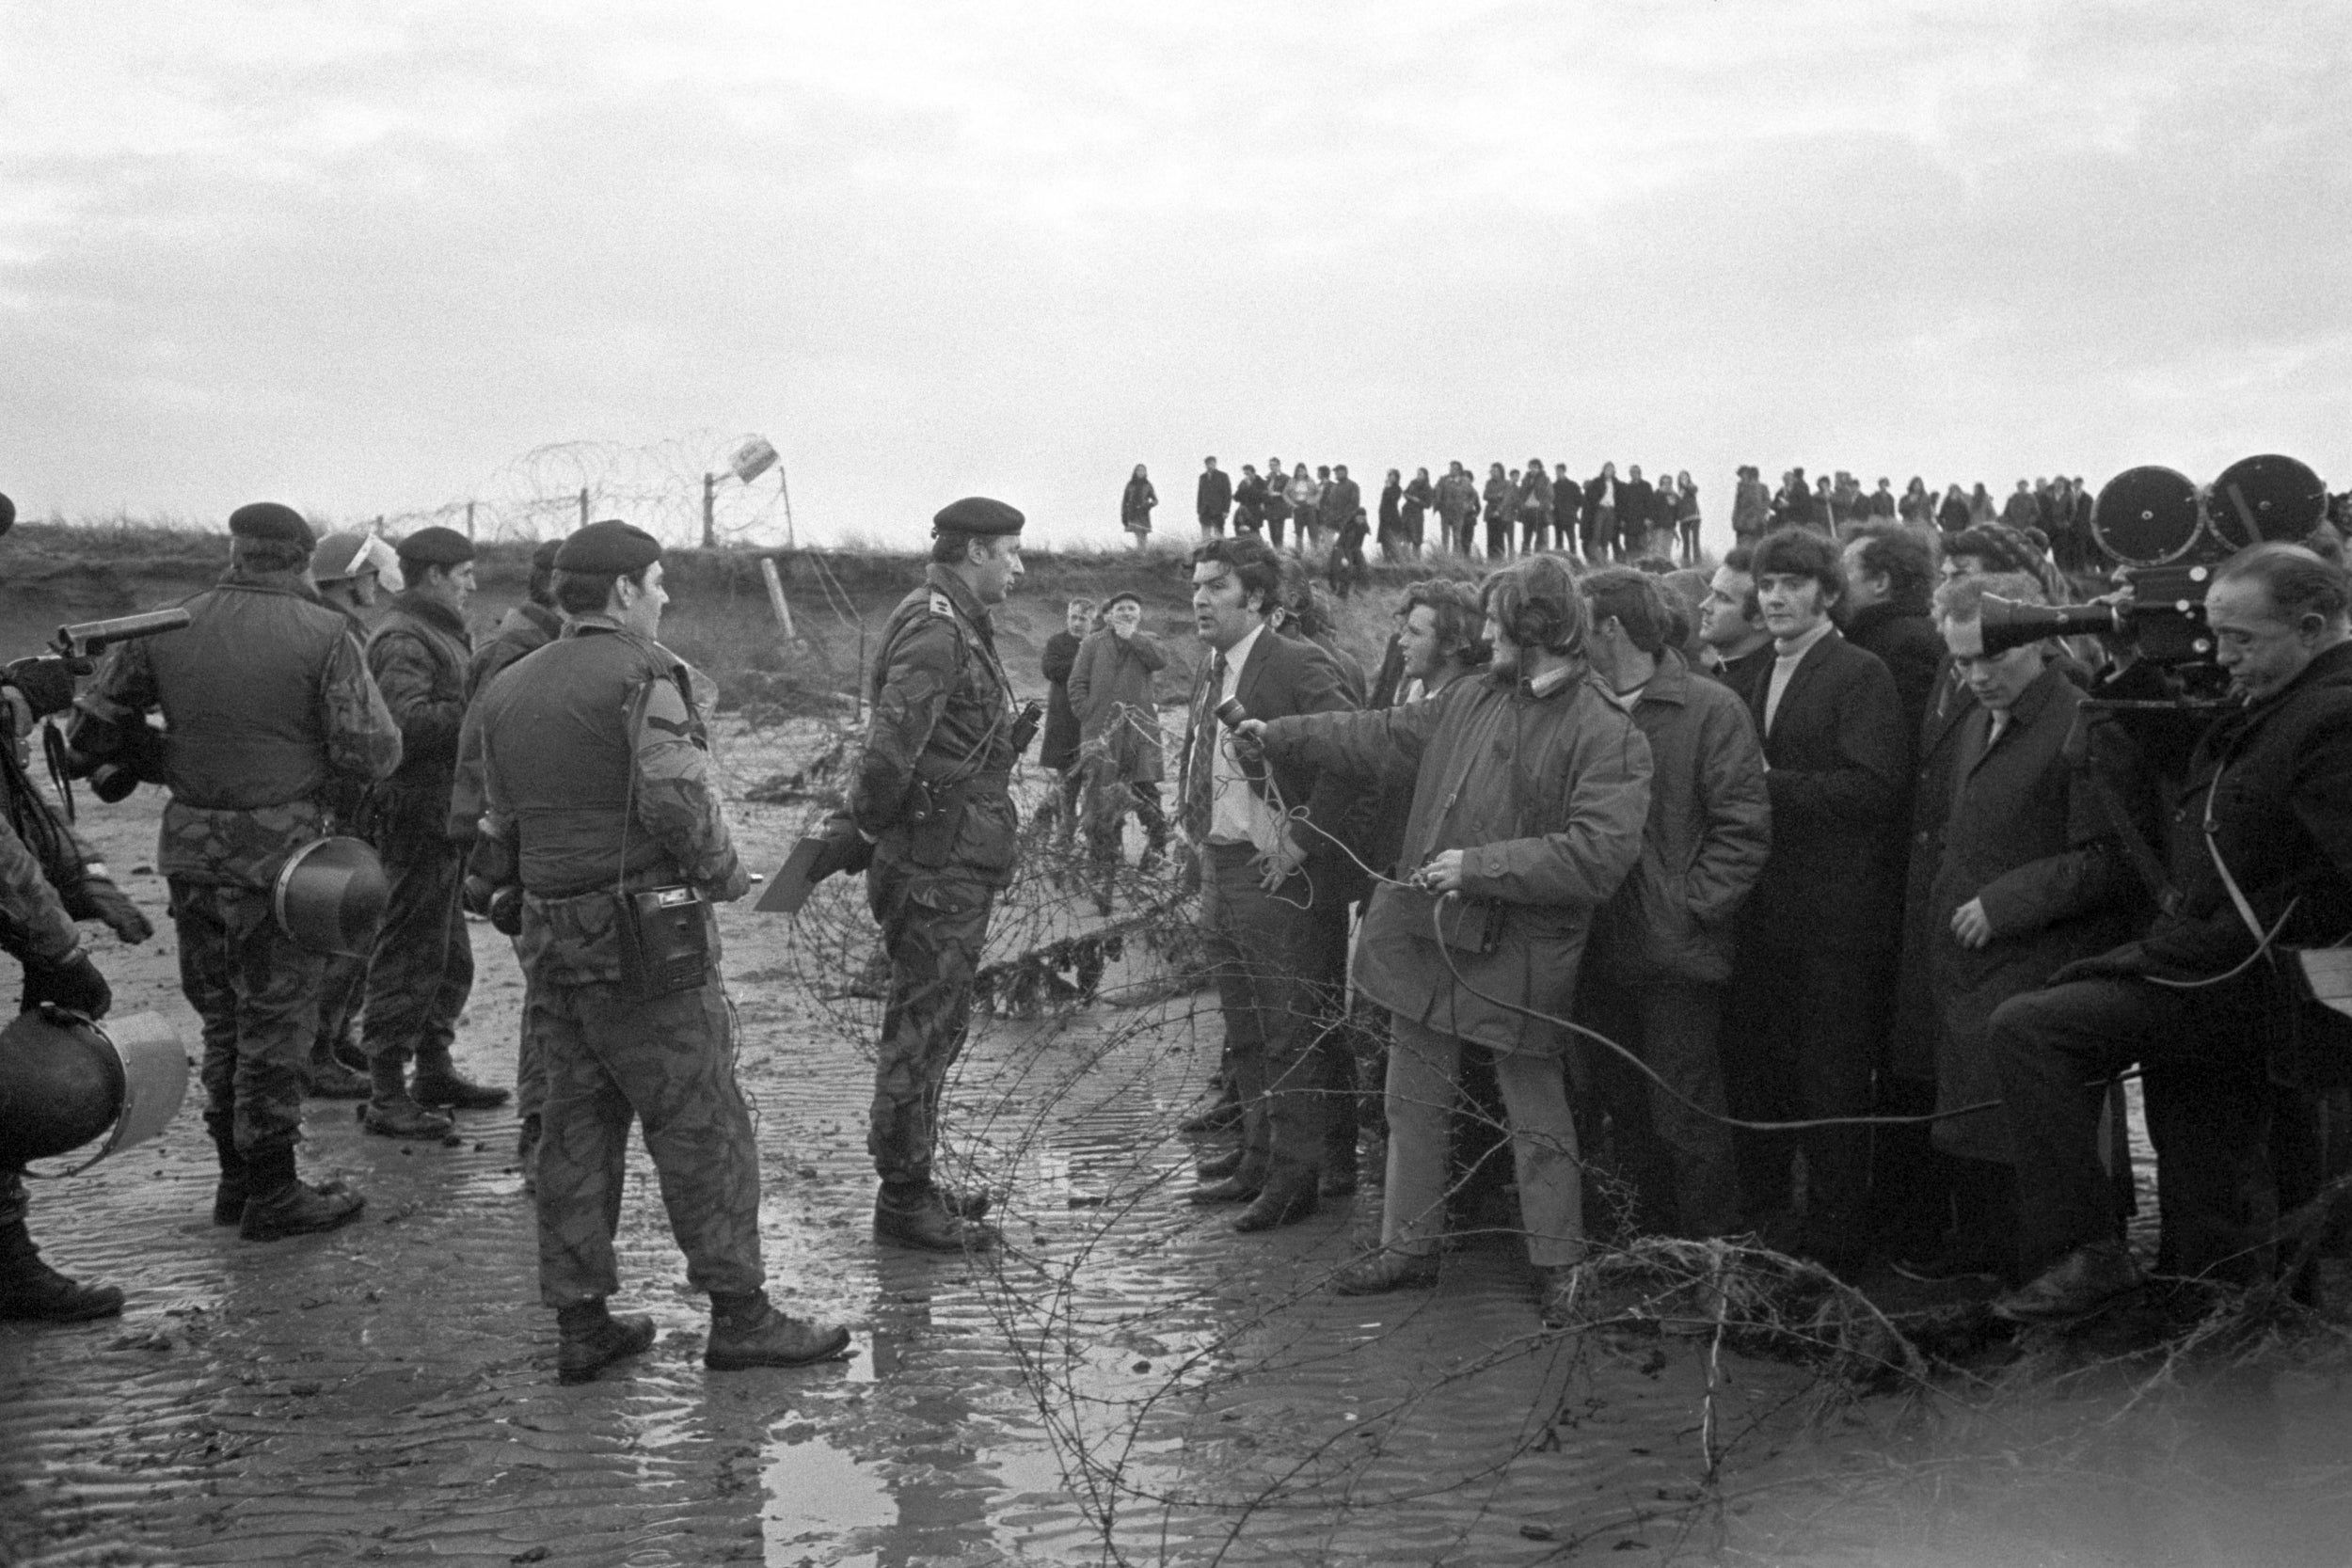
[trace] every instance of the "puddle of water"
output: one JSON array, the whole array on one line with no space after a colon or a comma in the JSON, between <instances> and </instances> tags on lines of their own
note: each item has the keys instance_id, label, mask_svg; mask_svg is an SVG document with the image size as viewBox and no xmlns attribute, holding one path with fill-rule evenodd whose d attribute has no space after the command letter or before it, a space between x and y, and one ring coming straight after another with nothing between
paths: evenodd
<instances>
[{"instance_id":1,"label":"puddle of water","mask_svg":"<svg viewBox=\"0 0 2352 1568\"><path fill-rule=\"evenodd\" d=\"M761 1517L765 1561L773 1568L786 1568L810 1559L839 1565L874 1563L875 1554L820 1555L852 1532L881 1528L897 1523L898 1508L886 1484L850 1455L812 1436L782 1445L763 1471L765 1500Z\"/></svg>"}]
</instances>

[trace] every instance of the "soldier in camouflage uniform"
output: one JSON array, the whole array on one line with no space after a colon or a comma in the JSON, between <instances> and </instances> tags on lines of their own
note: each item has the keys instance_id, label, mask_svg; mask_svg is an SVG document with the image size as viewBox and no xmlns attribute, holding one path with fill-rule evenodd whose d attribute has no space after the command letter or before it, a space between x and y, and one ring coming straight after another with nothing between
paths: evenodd
<instances>
[{"instance_id":1,"label":"soldier in camouflage uniform","mask_svg":"<svg viewBox=\"0 0 2352 1568\"><path fill-rule=\"evenodd\" d=\"M467 675L468 720L461 732L457 773L453 784L448 836L453 844L468 845L474 839L481 813L481 766L476 699L501 672L561 636L564 622L553 596L554 562L563 541L543 541L533 551L525 601L509 610L490 637L476 646ZM528 1190L534 1182L532 1158L541 1133L546 1078L544 1062L527 1027L519 1042L515 1092L520 1122L516 1152ZM472 911L488 915L486 884L474 882Z\"/></svg>"},{"instance_id":2,"label":"soldier in camouflage uniform","mask_svg":"<svg viewBox=\"0 0 2352 1568\"><path fill-rule=\"evenodd\" d=\"M85 949L60 895L62 870L73 883L84 879L86 858L76 850L67 864L52 854L35 854L11 824L36 815L55 830L47 836L72 843L71 835L34 792L20 767L6 769L7 810L0 823L0 946L19 960L24 970L23 1009L29 1010L46 1001L97 1018L110 1008L111 990ZM27 1204L22 1165L0 1160L0 1320L79 1322L119 1313L124 1297L118 1288L81 1285L43 1263L26 1227ZM45 704L38 692L22 695L50 709L71 699L71 676L63 674L61 689ZM0 533L12 526L15 515L12 500L0 494ZM122 897L107 881L105 890L118 901Z\"/></svg>"},{"instance_id":3,"label":"soldier in camouflage uniform","mask_svg":"<svg viewBox=\"0 0 2352 1568\"><path fill-rule=\"evenodd\" d=\"M995 649L989 611L1020 578L1021 512L995 500L969 497L936 514L933 555L924 581L898 606L884 632L872 683L873 713L848 809L858 833L873 847L867 895L892 967L867 1140L882 1183L875 1212L875 1237L882 1242L944 1252L994 1244L996 1232L979 1221L985 1195L954 1193L934 1183L932 1169L941 1091L965 1039L975 981L994 895L1009 882L1017 850L1017 816L1009 794L1009 771L1019 753L1010 685Z\"/></svg>"},{"instance_id":4,"label":"soldier in camouflage uniform","mask_svg":"<svg viewBox=\"0 0 2352 1568\"><path fill-rule=\"evenodd\" d=\"M163 768L172 798L164 812L159 850L179 937L183 990L202 1020L207 1119L221 1163L214 1219L258 1242L336 1227L356 1217L364 1200L338 1185L317 1188L297 1180L295 1163L306 1068L315 1033L324 960L288 937L273 917L272 888L290 853L327 832L323 796L339 777L367 784L389 775L400 759L401 738L343 618L321 603L305 571L314 538L301 515L277 503L254 503L231 515L232 563L218 585L188 599L189 627L112 649L83 696L70 739L74 751L99 761L124 752L149 708L161 707L166 722Z\"/></svg>"},{"instance_id":5,"label":"soldier in camouflage uniform","mask_svg":"<svg viewBox=\"0 0 2352 1568\"><path fill-rule=\"evenodd\" d=\"M371 1086L355 1030L368 969L367 955L326 955L318 1031L311 1055L308 1090L314 1099L366 1100ZM311 576L323 602L344 615L363 648L372 634L379 593L398 593L404 585L392 547L370 533L343 532L323 537L313 552ZM340 781L326 794L333 833L364 836L362 815L368 791L356 781Z\"/></svg>"},{"instance_id":6,"label":"soldier in camouflage uniform","mask_svg":"<svg viewBox=\"0 0 2352 1568\"><path fill-rule=\"evenodd\" d=\"M367 664L404 738L401 767L372 792L368 811L372 838L383 860L389 883L387 911L369 964L362 1034L372 1083L363 1124L370 1132L394 1137L437 1140L451 1131L451 1119L426 1108L489 1109L505 1102L506 1091L471 1083L458 1073L451 1058L455 1024L469 994L474 971L469 938L459 899L466 844L449 841L448 818L473 644L461 612L474 586L471 542L451 529L435 526L410 533L398 546L399 568L406 585L367 643ZM416 1065L413 1086L406 1080L411 1057Z\"/></svg>"},{"instance_id":7,"label":"soldier in camouflage uniform","mask_svg":"<svg viewBox=\"0 0 2352 1568\"><path fill-rule=\"evenodd\" d=\"M562 639L518 663L485 689L477 709L485 808L471 870L489 884L520 888L519 943L526 976L526 1025L544 1055L548 1079L536 1167L541 1296L559 1315L559 1377L576 1383L651 1344L650 1317L612 1318L606 1300L619 1286L614 1248L630 1123L639 1120L691 1286L710 1293L714 1317L704 1362L714 1369L793 1365L840 1354L848 1331L796 1321L771 1307L763 1291L757 1153L749 1112L736 1081L731 1007L721 978L710 900L734 901L749 888L708 776L705 681L655 641L664 601L659 544L621 522L600 522L573 534L557 556L557 600L571 620ZM699 980L673 990L638 983L627 974L620 910L629 895L658 889L691 890L707 956Z\"/></svg>"}]
</instances>

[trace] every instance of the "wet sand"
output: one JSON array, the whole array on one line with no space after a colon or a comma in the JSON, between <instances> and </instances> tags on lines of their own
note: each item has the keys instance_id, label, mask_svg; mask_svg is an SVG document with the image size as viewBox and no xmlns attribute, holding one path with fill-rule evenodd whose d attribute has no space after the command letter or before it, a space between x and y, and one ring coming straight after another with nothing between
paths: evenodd
<instances>
[{"instance_id":1,"label":"wet sand","mask_svg":"<svg viewBox=\"0 0 2352 1568\"><path fill-rule=\"evenodd\" d=\"M166 1136L34 1195L34 1231L59 1265L131 1291L122 1320L64 1329L0 1324L0 1563L461 1562L873 1564L1128 1561L1528 1563L1638 1548L1659 1560L2081 1563L2344 1560L2344 1402L2320 1369L2220 1386L2143 1422L2112 1380L1971 1424L1904 1400L1840 1401L1800 1368L1726 1355L1715 1412L1730 1451L1715 1493L1701 1493L1705 1338L1540 1334L1524 1264L1505 1239L1453 1254L1437 1291L1348 1301L1323 1287L1359 1245L1375 1200L1359 1196L1272 1236L1233 1236L1225 1212L1186 1206L1192 1148L1173 1131L1213 1066L1218 1032L1207 998L1120 990L1150 966L1130 955L1095 1008L977 1027L946 1112L959 1170L1007 1193L1008 1248L987 1263L878 1249L866 1230L872 1189L864 1143L872 1004L814 995L842 962L744 903L722 920L767 1181L764 1227L773 1294L793 1309L856 1324L854 1358L802 1371L705 1372L705 1304L686 1291L648 1166L637 1157L622 1218L623 1308L655 1314L655 1348L588 1386L556 1385L552 1314L536 1305L534 1233L507 1112L466 1115L450 1148L362 1137L347 1102L310 1102L305 1166L346 1174L370 1196L365 1218L337 1234L257 1246L209 1224L212 1164L194 1097ZM458 1058L473 1076L510 1084L520 981L505 941L473 926L479 979ZM121 1010L159 1009L194 1040L167 925L145 949L101 948ZM129 892L159 916L151 792L88 821ZM736 813L748 859L772 868L803 814L751 806ZM855 888L825 891L846 929Z\"/></svg>"}]
</instances>

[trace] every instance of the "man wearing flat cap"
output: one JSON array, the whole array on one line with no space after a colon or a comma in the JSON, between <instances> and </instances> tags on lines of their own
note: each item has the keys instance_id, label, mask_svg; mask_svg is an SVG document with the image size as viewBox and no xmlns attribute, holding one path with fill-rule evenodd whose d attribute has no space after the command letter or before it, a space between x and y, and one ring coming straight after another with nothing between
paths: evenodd
<instances>
[{"instance_id":1,"label":"man wearing flat cap","mask_svg":"<svg viewBox=\"0 0 2352 1568\"><path fill-rule=\"evenodd\" d=\"M975 981L993 897L1010 879L1017 849L1017 816L1009 796L1009 772L1022 749L1009 682L994 645L990 610L1020 578L1021 512L993 499L966 498L938 512L926 579L898 605L883 633L871 684L872 716L847 809L857 832L872 848L867 895L892 966L867 1140L881 1180L874 1223L877 1241L921 1249L949 1252L994 1244L997 1233L980 1221L986 1195L942 1187L932 1174L942 1087L964 1040Z\"/></svg>"},{"instance_id":2,"label":"man wearing flat cap","mask_svg":"<svg viewBox=\"0 0 2352 1568\"><path fill-rule=\"evenodd\" d=\"M656 641L666 594L659 543L622 521L599 521L571 535L555 557L555 600L568 620L561 638L516 662L482 690L473 724L480 736L485 809L470 869L493 888L519 888L519 944L526 980L525 1022L548 1075L535 1169L541 1300L558 1313L560 1380L578 1383L651 1346L652 1319L612 1316L607 1302L619 1284L614 1248L631 1121L640 1122L691 1285L712 1298L705 1366L719 1370L797 1365L840 1355L848 1331L789 1318L767 1301L759 1228L760 1176L750 1114L736 1079L732 1011L720 973L714 902L738 900L749 887L708 772L706 680Z\"/></svg>"},{"instance_id":3,"label":"man wearing flat cap","mask_svg":"<svg viewBox=\"0 0 2352 1568\"><path fill-rule=\"evenodd\" d=\"M80 698L69 741L75 752L101 761L123 752L150 709L160 707L167 726L162 767L171 798L163 814L158 863L168 882L184 994L202 1021L207 1117L221 1168L213 1218L256 1242L331 1228L358 1216L364 1200L336 1182L316 1188L297 1179L295 1162L306 1067L316 1028L324 959L285 934L273 914L272 889L290 854L330 831L325 797L338 778L364 784L389 776L401 759L401 738L344 617L321 602L306 573L314 537L302 515L278 503L254 503L230 515L231 565L217 585L183 602L192 621L185 628L113 647Z\"/></svg>"},{"instance_id":4,"label":"man wearing flat cap","mask_svg":"<svg viewBox=\"0 0 2352 1568\"><path fill-rule=\"evenodd\" d=\"M474 966L459 895L466 846L450 844L445 832L473 645L462 611L475 585L470 541L452 529L432 525L406 535L396 551L405 586L367 643L367 663L404 737L400 768L372 792L367 810L369 835L382 859L389 885L386 913L370 960L361 1034L372 1085L362 1124L371 1134L438 1141L452 1131L452 1119L436 1108L489 1109L505 1102L507 1092L469 1082L451 1059L455 1025L470 991Z\"/></svg>"}]
</instances>

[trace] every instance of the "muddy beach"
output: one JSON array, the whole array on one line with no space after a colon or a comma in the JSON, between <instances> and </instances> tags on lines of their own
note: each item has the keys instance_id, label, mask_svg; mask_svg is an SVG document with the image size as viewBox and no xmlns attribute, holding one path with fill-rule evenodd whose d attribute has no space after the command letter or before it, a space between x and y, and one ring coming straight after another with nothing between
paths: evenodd
<instances>
[{"instance_id":1,"label":"muddy beach","mask_svg":"<svg viewBox=\"0 0 2352 1568\"><path fill-rule=\"evenodd\" d=\"M552 1315L535 1304L533 1231L507 1112L465 1115L452 1148L362 1137L346 1101L309 1104L306 1158L368 1193L364 1220L328 1236L254 1245L209 1224L212 1161L193 1098L166 1134L74 1179L36 1185L33 1229L62 1267L126 1287L122 1319L76 1328L0 1325L0 1563L545 1562L603 1565L1184 1562L1543 1562L1644 1550L1647 1560L2077 1564L2342 1561L2352 1433L2330 1358L2309 1352L2153 1390L2141 1364L2079 1369L2044 1398L1969 1383L1859 1397L1822 1370L1716 1346L1700 1322L1542 1335L1523 1263L1508 1238L1474 1239L1451 1256L1437 1292L1350 1301L1323 1288L1375 1212L1376 1182L1295 1228L1250 1238L1181 1201L1194 1148L1175 1129L1212 1069L1218 1034L1210 1001L1173 987L1145 935L1110 949L1093 1006L1029 1006L979 1021L950 1098L951 1157L1004 1196L1009 1248L977 1264L875 1248L864 1133L873 1004L844 993L863 957L856 886L834 883L795 927L738 905L722 921L764 1164L771 1291L793 1307L856 1325L854 1357L802 1372L706 1373L699 1361L706 1309L688 1291L643 1157L634 1163L621 1237L625 1307L656 1315L655 1349L586 1387L556 1385ZM748 859L773 867L808 809L739 800L820 747L821 734L727 726L723 759ZM477 985L458 1054L471 1075L509 1084L521 983L506 942L476 925ZM121 1011L159 1010L194 1041L168 927L138 950L98 940ZM156 795L84 816L129 893L161 915L151 853ZM1016 889L992 958L1008 958L1087 929L1042 875Z\"/></svg>"}]
</instances>

